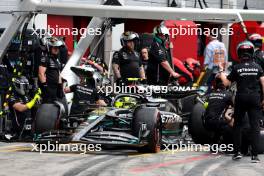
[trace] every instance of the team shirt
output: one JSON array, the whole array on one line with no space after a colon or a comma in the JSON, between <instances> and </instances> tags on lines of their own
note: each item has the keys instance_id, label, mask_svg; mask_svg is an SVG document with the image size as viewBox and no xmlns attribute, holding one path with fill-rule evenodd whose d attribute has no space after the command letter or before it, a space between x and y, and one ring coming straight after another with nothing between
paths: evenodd
<instances>
[{"instance_id":1,"label":"team shirt","mask_svg":"<svg viewBox=\"0 0 264 176\"><path fill-rule=\"evenodd\" d=\"M140 78L140 68L142 65L142 64L139 53L135 51L129 51L125 48L124 47L119 51L114 53L113 58L113 63L119 65L120 69L120 72L122 79L133 78Z\"/></svg>"},{"instance_id":2,"label":"team shirt","mask_svg":"<svg viewBox=\"0 0 264 176\"><path fill-rule=\"evenodd\" d=\"M260 81L260 77L264 76L262 68L256 63L254 62L244 62L246 63L241 63L234 66L231 72L228 76L228 77L226 78L232 82L237 82L237 94L258 94L261 92Z\"/></svg>"}]
</instances>

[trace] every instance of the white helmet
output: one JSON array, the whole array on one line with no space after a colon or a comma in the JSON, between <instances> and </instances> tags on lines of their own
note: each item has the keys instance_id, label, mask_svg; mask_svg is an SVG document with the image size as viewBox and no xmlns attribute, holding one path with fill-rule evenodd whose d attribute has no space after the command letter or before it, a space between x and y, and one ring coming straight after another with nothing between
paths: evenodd
<instances>
[{"instance_id":1,"label":"white helmet","mask_svg":"<svg viewBox=\"0 0 264 176\"><path fill-rule=\"evenodd\" d=\"M48 46L51 47L59 47L64 45L64 42L60 40L56 37L52 37L48 39L47 42Z\"/></svg>"},{"instance_id":2,"label":"white helmet","mask_svg":"<svg viewBox=\"0 0 264 176\"><path fill-rule=\"evenodd\" d=\"M130 41L139 39L139 35L136 33L131 31L127 31L125 32L121 35L120 42L121 40L121 45L124 46L127 41Z\"/></svg>"}]
</instances>

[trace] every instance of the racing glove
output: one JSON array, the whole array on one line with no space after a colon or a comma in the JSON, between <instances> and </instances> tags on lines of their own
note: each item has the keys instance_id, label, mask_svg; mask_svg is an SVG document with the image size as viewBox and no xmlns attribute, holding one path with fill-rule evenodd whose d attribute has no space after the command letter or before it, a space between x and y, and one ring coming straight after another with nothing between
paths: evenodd
<instances>
[{"instance_id":1,"label":"racing glove","mask_svg":"<svg viewBox=\"0 0 264 176\"><path fill-rule=\"evenodd\" d=\"M203 105L206 110L208 107L208 102L205 102Z\"/></svg>"},{"instance_id":2,"label":"racing glove","mask_svg":"<svg viewBox=\"0 0 264 176\"><path fill-rule=\"evenodd\" d=\"M37 92L32 100L26 104L26 105L28 109L32 109L32 108L36 103L38 101L41 99L40 94L41 94L41 90L39 89L38 88L38 92Z\"/></svg>"}]
</instances>

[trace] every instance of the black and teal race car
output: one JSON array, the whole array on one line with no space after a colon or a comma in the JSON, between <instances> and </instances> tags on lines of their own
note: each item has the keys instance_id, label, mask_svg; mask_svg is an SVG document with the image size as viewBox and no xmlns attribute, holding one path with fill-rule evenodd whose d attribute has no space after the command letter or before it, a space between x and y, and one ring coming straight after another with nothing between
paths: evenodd
<instances>
[{"instance_id":1,"label":"black and teal race car","mask_svg":"<svg viewBox=\"0 0 264 176\"><path fill-rule=\"evenodd\" d=\"M100 144L104 146L129 146L145 152L153 152L155 153L159 151L162 143L167 139L168 135L173 136L179 136L180 132L183 127L183 119L180 115L173 112L166 111L169 105L167 100L163 99L146 97L142 95L132 94L121 94L115 97L112 107L94 107L94 110L88 113L72 115L70 116L65 115L63 111L63 105L59 102L52 104L42 104L39 108L36 117L34 125L36 136L35 141L39 143L44 143L49 141L70 142L74 142L90 144ZM91 104L89 108L91 111Z\"/></svg>"}]
</instances>

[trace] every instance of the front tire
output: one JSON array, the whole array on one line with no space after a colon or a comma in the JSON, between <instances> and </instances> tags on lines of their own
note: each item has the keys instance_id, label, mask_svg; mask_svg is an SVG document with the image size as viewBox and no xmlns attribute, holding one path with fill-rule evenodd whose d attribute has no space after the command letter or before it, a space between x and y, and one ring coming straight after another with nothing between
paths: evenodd
<instances>
[{"instance_id":1,"label":"front tire","mask_svg":"<svg viewBox=\"0 0 264 176\"><path fill-rule=\"evenodd\" d=\"M205 108L203 107L202 103L198 102L199 103L195 104L192 112L191 117L189 120L188 125L189 132L193 140L196 144L210 144L212 141L213 133L205 129L204 126L202 117L205 112Z\"/></svg>"}]
</instances>

